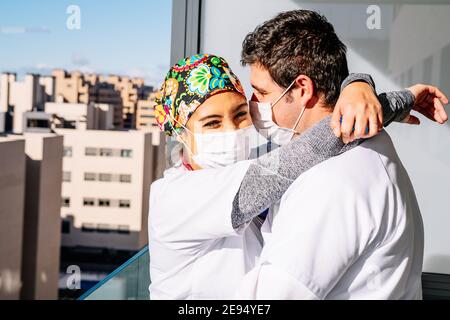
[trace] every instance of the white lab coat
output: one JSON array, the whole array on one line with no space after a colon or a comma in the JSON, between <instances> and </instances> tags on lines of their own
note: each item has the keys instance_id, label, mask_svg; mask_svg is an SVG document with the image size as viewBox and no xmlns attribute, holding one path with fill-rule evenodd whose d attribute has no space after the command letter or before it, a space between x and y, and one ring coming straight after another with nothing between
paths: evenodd
<instances>
[{"instance_id":1,"label":"white lab coat","mask_svg":"<svg viewBox=\"0 0 450 320\"><path fill-rule=\"evenodd\" d=\"M421 299L421 277L423 257L423 226L420 212L412 185L387 133L383 132L350 151L321 163L298 178L283 196L278 213L275 218L267 219L263 229L271 229L272 233L265 244L258 264L244 279L235 297L247 299Z\"/></svg>"},{"instance_id":2,"label":"white lab coat","mask_svg":"<svg viewBox=\"0 0 450 320\"><path fill-rule=\"evenodd\" d=\"M249 165L247 160L225 168L188 171L181 166L170 169L165 173L164 178L152 183L150 194L149 227L150 277L151 275L150 299L230 299L246 273L253 268L262 248L262 239L257 219L236 231L232 226L231 219L232 202Z\"/></svg>"}]
</instances>

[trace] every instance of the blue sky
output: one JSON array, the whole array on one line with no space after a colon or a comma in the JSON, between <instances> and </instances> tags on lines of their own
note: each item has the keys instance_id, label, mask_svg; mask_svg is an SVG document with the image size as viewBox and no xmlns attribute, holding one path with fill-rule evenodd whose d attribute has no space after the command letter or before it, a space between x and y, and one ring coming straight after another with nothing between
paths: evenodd
<instances>
[{"instance_id":1,"label":"blue sky","mask_svg":"<svg viewBox=\"0 0 450 320\"><path fill-rule=\"evenodd\" d=\"M27 72L48 74L52 68L61 68L108 74L118 74L144 77L149 84L158 86L169 66L170 54L171 13L172 1L168 0L37 0L0 0L0 7L0 72L9 71L22 75ZM81 10L81 30L69 30L65 24L70 15L65 12L70 5L78 5Z\"/></svg>"}]
</instances>

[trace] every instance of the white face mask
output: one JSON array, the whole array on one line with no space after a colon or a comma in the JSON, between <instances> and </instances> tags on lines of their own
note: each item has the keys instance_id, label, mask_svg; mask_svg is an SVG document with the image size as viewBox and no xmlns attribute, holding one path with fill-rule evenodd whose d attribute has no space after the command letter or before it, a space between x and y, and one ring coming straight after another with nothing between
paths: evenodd
<instances>
[{"instance_id":1,"label":"white face mask","mask_svg":"<svg viewBox=\"0 0 450 320\"><path fill-rule=\"evenodd\" d=\"M184 126L180 124L184 129L195 137L197 153L195 155L181 136L174 130L175 133L190 153L193 160L202 168L217 168L224 167L249 158L251 149L250 143L252 134L256 133L255 127L252 125L248 127L234 131L206 133L193 133Z\"/></svg>"},{"instance_id":2,"label":"white face mask","mask_svg":"<svg viewBox=\"0 0 450 320\"><path fill-rule=\"evenodd\" d=\"M284 96L292 87L296 83L293 81L288 87L281 95L281 96L272 103L265 103L250 101L249 102L250 111L254 125L258 131L262 135L269 140L274 143L281 146L286 144L290 142L296 132L295 129L302 117L306 108L305 105L302 109L301 112L294 125L293 128L284 128L279 126L272 120L273 116L272 109Z\"/></svg>"},{"instance_id":3,"label":"white face mask","mask_svg":"<svg viewBox=\"0 0 450 320\"><path fill-rule=\"evenodd\" d=\"M203 168L215 168L224 167L249 158L250 154L250 142L251 136L255 131L254 126L249 126L249 127L241 129L235 131L195 134L197 153L192 156L192 158L197 164Z\"/></svg>"}]
</instances>

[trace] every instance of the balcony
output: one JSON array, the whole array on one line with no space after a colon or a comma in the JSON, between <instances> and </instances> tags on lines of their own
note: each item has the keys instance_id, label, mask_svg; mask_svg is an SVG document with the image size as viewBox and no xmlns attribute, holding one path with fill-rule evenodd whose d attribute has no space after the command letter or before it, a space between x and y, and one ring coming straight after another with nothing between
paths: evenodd
<instances>
[{"instance_id":1,"label":"balcony","mask_svg":"<svg viewBox=\"0 0 450 320\"><path fill-rule=\"evenodd\" d=\"M148 246L146 246L134 256L81 296L79 300L149 300L149 293L148 289L150 284L149 269L149 257Z\"/></svg>"},{"instance_id":2,"label":"balcony","mask_svg":"<svg viewBox=\"0 0 450 320\"><path fill-rule=\"evenodd\" d=\"M149 300L149 294L148 289L150 284L149 267L149 255L148 246L146 246L134 256L121 266L80 297L79 300ZM450 275L431 273L422 273L423 300L450 300Z\"/></svg>"}]
</instances>

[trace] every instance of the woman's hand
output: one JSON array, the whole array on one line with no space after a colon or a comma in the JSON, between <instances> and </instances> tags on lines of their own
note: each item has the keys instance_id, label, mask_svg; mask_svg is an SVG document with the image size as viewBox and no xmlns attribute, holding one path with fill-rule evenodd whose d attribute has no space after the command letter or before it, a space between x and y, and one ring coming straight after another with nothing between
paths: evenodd
<instances>
[{"instance_id":1,"label":"woman's hand","mask_svg":"<svg viewBox=\"0 0 450 320\"><path fill-rule=\"evenodd\" d=\"M445 94L436 87L428 85L421 84L417 84L408 88L415 97L413 109L414 110L420 113L429 119L440 124L444 123L449 119L443 105L449 103L449 101ZM412 115L408 115L403 121L403 122L411 124L420 124L420 120L416 117Z\"/></svg>"},{"instance_id":2,"label":"woman's hand","mask_svg":"<svg viewBox=\"0 0 450 320\"><path fill-rule=\"evenodd\" d=\"M364 82L353 82L343 89L335 106L331 122L331 126L335 135L342 138L344 143L348 143L356 139L363 138L368 138L376 135L382 129L383 119L382 108L380 103L376 94L370 85Z\"/></svg>"},{"instance_id":3,"label":"woman's hand","mask_svg":"<svg viewBox=\"0 0 450 320\"><path fill-rule=\"evenodd\" d=\"M362 138L369 138L376 135L383 127L383 119L382 108L377 96L371 86L364 82L353 82L343 89L334 110L331 123L331 126L336 136L341 137L345 144L357 139ZM443 105L450 103L445 94L436 87L422 84L417 84L407 89L414 95L414 104L413 109L433 121L443 124L449 119ZM412 115L408 115L402 122L410 124L420 124L420 120L416 117Z\"/></svg>"}]
</instances>

